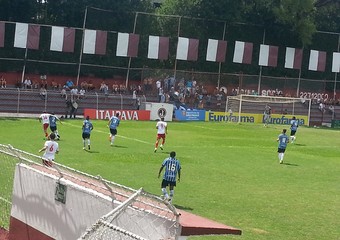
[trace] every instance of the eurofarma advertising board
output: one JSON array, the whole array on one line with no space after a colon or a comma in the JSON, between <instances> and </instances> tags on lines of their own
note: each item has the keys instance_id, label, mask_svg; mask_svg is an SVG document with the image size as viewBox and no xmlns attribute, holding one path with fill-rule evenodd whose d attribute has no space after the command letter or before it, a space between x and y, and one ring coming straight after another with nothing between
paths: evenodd
<instances>
[{"instance_id":1,"label":"eurofarma advertising board","mask_svg":"<svg viewBox=\"0 0 340 240\"><path fill-rule=\"evenodd\" d=\"M263 123L263 114L241 113L242 114L235 113L237 114L230 114L227 112L212 112L206 111L205 116L205 121L214 122L230 122L251 123ZM293 116L295 116L298 121L299 119L299 125L304 125L308 126L309 125L309 121L308 116L302 115L288 115L276 114L272 114L270 119L269 124L273 124L286 125L290 124L290 122Z\"/></svg>"}]
</instances>

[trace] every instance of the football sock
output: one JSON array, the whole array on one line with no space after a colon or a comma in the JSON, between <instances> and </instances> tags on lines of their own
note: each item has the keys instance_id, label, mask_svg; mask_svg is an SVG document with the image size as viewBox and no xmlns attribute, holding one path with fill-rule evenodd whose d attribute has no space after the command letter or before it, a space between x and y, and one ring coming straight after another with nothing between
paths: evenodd
<instances>
[{"instance_id":1,"label":"football sock","mask_svg":"<svg viewBox=\"0 0 340 240\"><path fill-rule=\"evenodd\" d=\"M166 188L163 188L161 189L163 194L165 198L169 198L169 196L167 192Z\"/></svg>"},{"instance_id":2,"label":"football sock","mask_svg":"<svg viewBox=\"0 0 340 240\"><path fill-rule=\"evenodd\" d=\"M170 190L170 195L169 193L171 199L172 197L173 199L174 194L174 190Z\"/></svg>"},{"instance_id":3,"label":"football sock","mask_svg":"<svg viewBox=\"0 0 340 240\"><path fill-rule=\"evenodd\" d=\"M88 139L88 145L90 145L90 139Z\"/></svg>"},{"instance_id":4,"label":"football sock","mask_svg":"<svg viewBox=\"0 0 340 240\"><path fill-rule=\"evenodd\" d=\"M114 142L115 136L112 136L111 139L111 144L115 143Z\"/></svg>"}]
</instances>

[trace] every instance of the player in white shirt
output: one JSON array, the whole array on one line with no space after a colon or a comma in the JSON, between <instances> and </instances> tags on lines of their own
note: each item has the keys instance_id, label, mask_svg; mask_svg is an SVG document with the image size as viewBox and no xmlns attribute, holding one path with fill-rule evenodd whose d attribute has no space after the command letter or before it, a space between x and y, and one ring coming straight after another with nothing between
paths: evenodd
<instances>
[{"instance_id":1,"label":"player in white shirt","mask_svg":"<svg viewBox=\"0 0 340 240\"><path fill-rule=\"evenodd\" d=\"M51 133L49 137L51 139L46 141L43 148L38 151L40 152L45 151L45 153L43 155L43 163L45 166L52 167L52 161L56 160L55 159L55 154L59 152L59 146L57 142L55 142L56 135L53 133Z\"/></svg>"},{"instance_id":2,"label":"player in white shirt","mask_svg":"<svg viewBox=\"0 0 340 240\"><path fill-rule=\"evenodd\" d=\"M39 122L42 122L43 126L43 130L45 135L46 140L47 139L49 135L47 131L47 130L49 126L49 118L51 114L47 113L44 111L39 117Z\"/></svg>"},{"instance_id":3,"label":"player in white shirt","mask_svg":"<svg viewBox=\"0 0 340 240\"><path fill-rule=\"evenodd\" d=\"M160 121L158 121L156 125L157 133L157 138L156 140L154 152L156 152L159 144L160 139L162 139L162 142L160 146L160 149L163 150L163 147L165 143L165 140L167 132L167 123L165 122L163 116Z\"/></svg>"}]
</instances>

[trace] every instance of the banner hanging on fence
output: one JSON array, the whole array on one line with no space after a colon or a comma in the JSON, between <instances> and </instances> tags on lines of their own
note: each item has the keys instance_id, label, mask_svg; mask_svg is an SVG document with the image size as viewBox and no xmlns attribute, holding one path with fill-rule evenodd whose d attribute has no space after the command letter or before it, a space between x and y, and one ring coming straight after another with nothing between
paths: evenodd
<instances>
[{"instance_id":1,"label":"banner hanging on fence","mask_svg":"<svg viewBox=\"0 0 340 240\"><path fill-rule=\"evenodd\" d=\"M312 50L310 52L309 67L308 69L312 71L318 71L323 72L325 71L326 63L326 52L322 51Z\"/></svg>"},{"instance_id":2,"label":"banner hanging on fence","mask_svg":"<svg viewBox=\"0 0 340 240\"><path fill-rule=\"evenodd\" d=\"M107 33L106 31L94 30L87 30L86 28L84 36L84 44L83 53L88 54L92 54L105 55L106 53L107 37Z\"/></svg>"},{"instance_id":3,"label":"banner hanging on fence","mask_svg":"<svg viewBox=\"0 0 340 240\"><path fill-rule=\"evenodd\" d=\"M253 44L253 43L237 41L235 42L235 46L234 53L233 62L237 63L250 64L251 64L252 60Z\"/></svg>"},{"instance_id":4,"label":"banner hanging on fence","mask_svg":"<svg viewBox=\"0 0 340 240\"><path fill-rule=\"evenodd\" d=\"M151 59L155 59L166 60L168 59L169 51L169 39L168 37L150 36L149 37L148 54L148 58Z\"/></svg>"},{"instance_id":5,"label":"banner hanging on fence","mask_svg":"<svg viewBox=\"0 0 340 240\"><path fill-rule=\"evenodd\" d=\"M292 69L301 69L302 63L303 51L304 50L295 48L288 47L286 48L285 63L285 68Z\"/></svg>"},{"instance_id":6,"label":"banner hanging on fence","mask_svg":"<svg viewBox=\"0 0 340 240\"><path fill-rule=\"evenodd\" d=\"M1 48L4 47L5 33L5 24L4 22L0 22L0 46Z\"/></svg>"},{"instance_id":7,"label":"banner hanging on fence","mask_svg":"<svg viewBox=\"0 0 340 240\"><path fill-rule=\"evenodd\" d=\"M213 39L209 39L208 41L207 52L206 60L208 61L217 62L225 62L225 59L227 47L227 41L217 40Z\"/></svg>"},{"instance_id":8,"label":"banner hanging on fence","mask_svg":"<svg viewBox=\"0 0 340 240\"><path fill-rule=\"evenodd\" d=\"M38 50L39 49L40 31L40 27L41 26L37 25L22 23L16 23L15 34L14 43L14 47L19 48L25 48Z\"/></svg>"},{"instance_id":9,"label":"banner hanging on fence","mask_svg":"<svg viewBox=\"0 0 340 240\"><path fill-rule=\"evenodd\" d=\"M69 28L60 27L52 26L51 33L51 40L50 49L51 51L66 52L74 52L75 38L75 29Z\"/></svg>"}]
</instances>

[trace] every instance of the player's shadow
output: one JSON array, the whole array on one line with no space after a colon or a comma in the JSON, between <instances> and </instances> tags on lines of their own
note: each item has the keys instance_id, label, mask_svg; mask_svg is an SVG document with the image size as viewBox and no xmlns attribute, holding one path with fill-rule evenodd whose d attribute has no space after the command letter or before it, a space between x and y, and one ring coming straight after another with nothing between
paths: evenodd
<instances>
[{"instance_id":1,"label":"player's shadow","mask_svg":"<svg viewBox=\"0 0 340 240\"><path fill-rule=\"evenodd\" d=\"M193 208L179 205L175 204L174 203L175 208L182 210L188 210L189 211L193 210Z\"/></svg>"},{"instance_id":2,"label":"player's shadow","mask_svg":"<svg viewBox=\"0 0 340 240\"><path fill-rule=\"evenodd\" d=\"M281 163L284 165L293 166L299 166L299 165L291 163L284 162L285 163Z\"/></svg>"},{"instance_id":3,"label":"player's shadow","mask_svg":"<svg viewBox=\"0 0 340 240\"><path fill-rule=\"evenodd\" d=\"M126 146L118 145L113 145L110 147L123 148L128 148Z\"/></svg>"},{"instance_id":4,"label":"player's shadow","mask_svg":"<svg viewBox=\"0 0 340 240\"><path fill-rule=\"evenodd\" d=\"M93 153L98 154L96 153L101 153L98 151L88 150L86 149L85 151L92 154Z\"/></svg>"},{"instance_id":5,"label":"player's shadow","mask_svg":"<svg viewBox=\"0 0 340 240\"><path fill-rule=\"evenodd\" d=\"M301 146L307 146L304 144L295 143L292 145Z\"/></svg>"}]
</instances>

